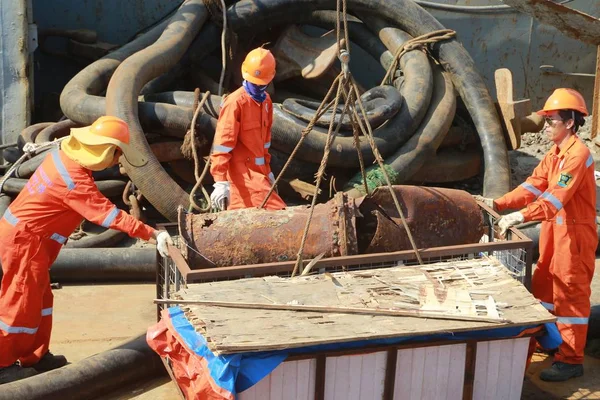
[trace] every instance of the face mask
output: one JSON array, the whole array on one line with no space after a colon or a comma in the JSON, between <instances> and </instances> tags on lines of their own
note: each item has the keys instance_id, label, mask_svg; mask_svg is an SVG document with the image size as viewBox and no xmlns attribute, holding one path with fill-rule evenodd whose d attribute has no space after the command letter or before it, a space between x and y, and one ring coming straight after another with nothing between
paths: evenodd
<instances>
[{"instance_id":1,"label":"face mask","mask_svg":"<svg viewBox=\"0 0 600 400\"><path fill-rule=\"evenodd\" d=\"M266 91L267 85L257 85L245 80L243 82L243 86L246 91L255 101L259 102L263 102L266 98Z\"/></svg>"}]
</instances>

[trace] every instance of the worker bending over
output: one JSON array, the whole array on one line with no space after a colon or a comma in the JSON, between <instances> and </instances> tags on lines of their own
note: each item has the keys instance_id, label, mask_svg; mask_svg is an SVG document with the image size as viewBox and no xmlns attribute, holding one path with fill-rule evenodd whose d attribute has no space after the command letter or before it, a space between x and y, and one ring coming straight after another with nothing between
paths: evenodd
<instances>
[{"instance_id":1,"label":"worker bending over","mask_svg":"<svg viewBox=\"0 0 600 400\"><path fill-rule=\"evenodd\" d=\"M554 145L526 181L514 190L498 199L478 198L499 211L523 208L501 218L498 224L503 234L509 227L528 221L542 221L539 247L540 255L532 282L532 293L550 311L556 315L558 328L563 341L555 355L552 367L541 372L540 379L547 381L562 381L583 375L583 363L590 308L591 283L595 265L595 252L598 242L596 227L596 185L594 173L594 160L588 148L576 135L577 129L585 123L584 118L588 113L583 97L577 91L570 89L556 89L538 114L545 116L544 132ZM530 350L531 356L535 345L534 341Z\"/></svg>"},{"instance_id":2,"label":"worker bending over","mask_svg":"<svg viewBox=\"0 0 600 400\"><path fill-rule=\"evenodd\" d=\"M49 352L52 325L53 295L50 287L49 270L69 236L85 219L107 228L120 230L133 237L145 240L156 239L160 255L166 255L167 244L173 244L168 232L156 230L119 209L100 193L92 177L92 171L100 171L117 164L121 153L133 165L140 165L144 162L129 144L129 129L125 122L115 117L100 117L92 126L71 130L70 136L48 155L29 180L25 187L0 219L0 257L3 273L0 291L0 384L17 380L66 365L67 361L64 356L56 356Z\"/></svg>"},{"instance_id":3,"label":"worker bending over","mask_svg":"<svg viewBox=\"0 0 600 400\"><path fill-rule=\"evenodd\" d=\"M242 65L243 86L225 98L218 120L211 157L211 173L215 181L214 190L211 195L211 204L218 210L247 208L260 206L275 180L270 165L271 128L273 117L273 106L269 95L266 91L267 86L275 76L275 59L271 52L263 48L256 48L249 53ZM274 191L265 205L266 209L276 210L286 208L285 202Z\"/></svg>"}]
</instances>

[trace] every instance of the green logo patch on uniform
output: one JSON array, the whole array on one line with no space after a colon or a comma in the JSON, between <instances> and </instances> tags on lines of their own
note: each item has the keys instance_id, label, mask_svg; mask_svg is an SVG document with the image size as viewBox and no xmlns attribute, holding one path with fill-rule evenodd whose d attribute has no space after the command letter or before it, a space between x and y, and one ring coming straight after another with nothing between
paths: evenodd
<instances>
[{"instance_id":1,"label":"green logo patch on uniform","mask_svg":"<svg viewBox=\"0 0 600 400\"><path fill-rule=\"evenodd\" d=\"M561 173L557 184L562 187L567 187L570 183L572 181L573 177L570 173Z\"/></svg>"}]
</instances>

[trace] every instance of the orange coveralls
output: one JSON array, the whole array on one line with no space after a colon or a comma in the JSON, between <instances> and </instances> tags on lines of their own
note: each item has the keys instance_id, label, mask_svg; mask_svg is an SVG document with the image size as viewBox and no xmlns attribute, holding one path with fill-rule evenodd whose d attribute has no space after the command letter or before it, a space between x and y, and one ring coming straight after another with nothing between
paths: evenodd
<instances>
[{"instance_id":1,"label":"orange coveralls","mask_svg":"<svg viewBox=\"0 0 600 400\"><path fill-rule=\"evenodd\" d=\"M229 181L231 185L231 195L228 210L260 206L271 187L271 183L267 175L271 174L269 149L271 142L271 129L273 117L272 102L268 93L265 100L261 103L256 102L246 93L245 88L241 87L226 98L221 108L216 130L211 158L211 173L215 181ZM275 191L270 196L264 208L272 210L282 209L287 206Z\"/></svg>"},{"instance_id":2,"label":"orange coveralls","mask_svg":"<svg viewBox=\"0 0 600 400\"><path fill-rule=\"evenodd\" d=\"M555 361L573 364L582 364L590 311L591 283L595 266L595 252L598 242L596 227L596 185L594 173L594 161L589 150L574 134L561 151L556 144L546 155L527 180L516 189L495 201L498 211L526 207L522 212L526 221L542 221L539 246L540 255L532 281L532 293L549 310L557 316L557 323L563 342L555 356Z\"/></svg>"},{"instance_id":3,"label":"orange coveralls","mask_svg":"<svg viewBox=\"0 0 600 400\"><path fill-rule=\"evenodd\" d=\"M146 240L150 239L154 230L118 208L99 192L89 170L72 161L61 151L57 149L50 153L29 180L25 187L0 219L0 258L3 274L0 290L0 367L7 367L19 360L23 366L35 365L48 350L51 335L53 296L50 286L49 269L68 237L82 221L84 217L90 221L108 228L122 230L131 236Z\"/></svg>"}]
</instances>

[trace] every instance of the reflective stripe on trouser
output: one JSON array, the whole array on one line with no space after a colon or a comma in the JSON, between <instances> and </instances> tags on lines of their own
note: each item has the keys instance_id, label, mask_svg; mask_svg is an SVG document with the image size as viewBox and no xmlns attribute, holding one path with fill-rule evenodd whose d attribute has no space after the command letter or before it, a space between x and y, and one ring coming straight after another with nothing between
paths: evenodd
<instances>
[{"instance_id":1,"label":"reflective stripe on trouser","mask_svg":"<svg viewBox=\"0 0 600 400\"><path fill-rule=\"evenodd\" d=\"M558 319L557 323L563 342L555 356L555 361L559 361L572 364L579 364L583 362L583 355L586 342L587 328L587 321L590 311L590 286L595 264L595 250L597 243L595 228L587 225L556 225L551 222L542 222L540 234L540 257L532 281L532 294L543 303L554 306L552 313L556 315Z\"/></svg>"},{"instance_id":2,"label":"reflective stripe on trouser","mask_svg":"<svg viewBox=\"0 0 600 400\"><path fill-rule=\"evenodd\" d=\"M19 360L23 366L29 366L37 363L48 350L50 339L52 324L53 295L50 287L49 272L49 261L55 257L49 255L49 250L58 252L58 250L45 248L52 242L44 241L37 236L20 231L8 233L1 232L0 245L0 259L2 264L3 276L0 291L0 367L8 366Z\"/></svg>"}]
</instances>

